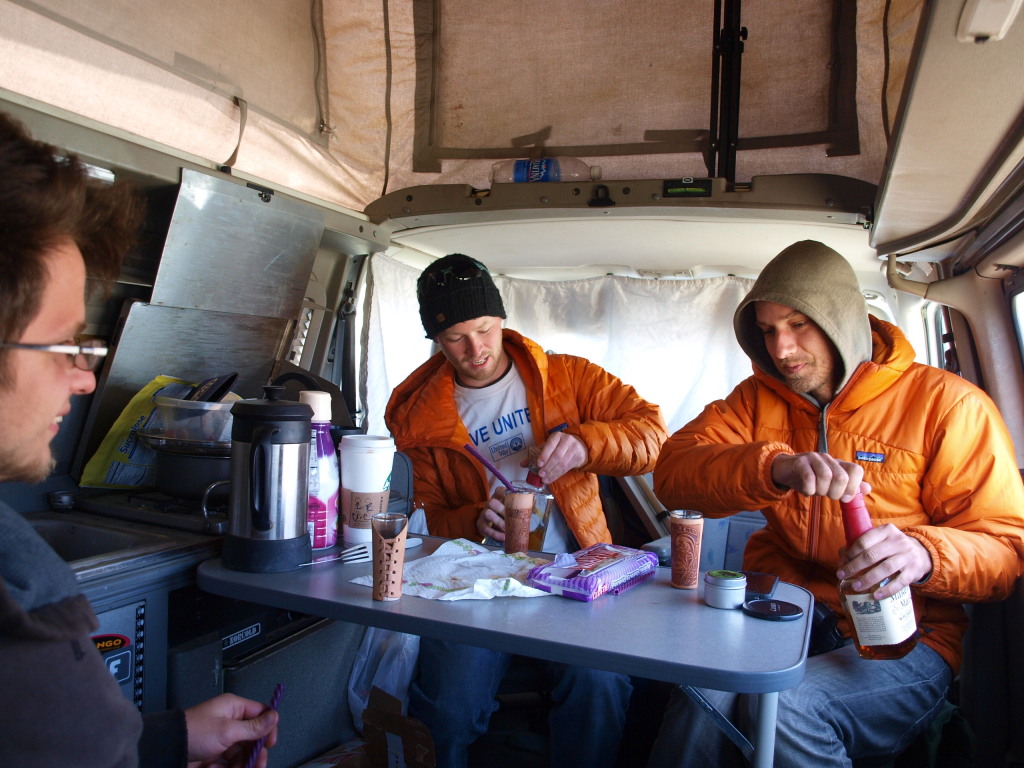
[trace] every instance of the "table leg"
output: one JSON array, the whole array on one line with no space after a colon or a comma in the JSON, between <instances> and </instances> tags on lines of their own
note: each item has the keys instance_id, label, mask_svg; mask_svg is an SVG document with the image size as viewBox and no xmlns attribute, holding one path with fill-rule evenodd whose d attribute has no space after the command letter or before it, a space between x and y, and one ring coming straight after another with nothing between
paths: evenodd
<instances>
[{"instance_id":1,"label":"table leg","mask_svg":"<svg viewBox=\"0 0 1024 768\"><path fill-rule=\"evenodd\" d=\"M773 764L778 702L778 692L761 693L758 697L756 727L754 743L754 751L752 763L754 768L770 768Z\"/></svg>"},{"instance_id":2,"label":"table leg","mask_svg":"<svg viewBox=\"0 0 1024 768\"><path fill-rule=\"evenodd\" d=\"M698 689L693 686L683 686L684 692L709 715L724 735L728 737L741 752L747 762L752 762L754 758L754 746L740 730Z\"/></svg>"}]
</instances>

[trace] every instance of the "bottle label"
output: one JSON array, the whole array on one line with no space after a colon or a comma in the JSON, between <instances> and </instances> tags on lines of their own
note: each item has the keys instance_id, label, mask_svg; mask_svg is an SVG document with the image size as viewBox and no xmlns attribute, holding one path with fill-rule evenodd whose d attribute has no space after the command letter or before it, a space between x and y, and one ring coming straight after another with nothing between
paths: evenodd
<instances>
[{"instance_id":1,"label":"bottle label","mask_svg":"<svg viewBox=\"0 0 1024 768\"><path fill-rule=\"evenodd\" d=\"M315 424L312 429L308 488L307 529L312 549L324 549L335 545L337 541L338 521L338 509L340 485L340 473L329 430L329 425Z\"/></svg>"},{"instance_id":2,"label":"bottle label","mask_svg":"<svg viewBox=\"0 0 1024 768\"><path fill-rule=\"evenodd\" d=\"M910 637L916 630L916 621L910 587L905 587L896 594L881 601L873 599L870 594L848 594L844 596L846 610L856 629L857 639L862 646L887 645L895 645Z\"/></svg>"},{"instance_id":3,"label":"bottle label","mask_svg":"<svg viewBox=\"0 0 1024 768\"><path fill-rule=\"evenodd\" d=\"M535 160L518 160L514 161L513 176L513 182L544 182L553 181L552 176L555 160L551 158L546 158Z\"/></svg>"}]
</instances>

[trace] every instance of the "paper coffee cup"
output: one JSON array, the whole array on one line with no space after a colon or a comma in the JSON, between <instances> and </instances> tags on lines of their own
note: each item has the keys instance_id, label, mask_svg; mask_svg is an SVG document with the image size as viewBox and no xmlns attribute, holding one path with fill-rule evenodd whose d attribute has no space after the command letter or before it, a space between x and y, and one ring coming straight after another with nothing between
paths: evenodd
<instances>
[{"instance_id":1,"label":"paper coffee cup","mask_svg":"<svg viewBox=\"0 0 1024 768\"><path fill-rule=\"evenodd\" d=\"M387 511L392 470L396 448L393 439L387 436L367 435L343 435L339 449L341 468L341 493L344 542L350 544L371 542L371 519L374 514Z\"/></svg>"}]
</instances>

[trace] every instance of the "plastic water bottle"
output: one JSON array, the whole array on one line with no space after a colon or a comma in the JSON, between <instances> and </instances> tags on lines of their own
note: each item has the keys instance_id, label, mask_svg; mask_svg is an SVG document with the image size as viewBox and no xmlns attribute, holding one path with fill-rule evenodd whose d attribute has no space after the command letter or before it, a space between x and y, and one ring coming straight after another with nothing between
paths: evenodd
<instances>
[{"instance_id":1,"label":"plastic water bottle","mask_svg":"<svg viewBox=\"0 0 1024 768\"><path fill-rule=\"evenodd\" d=\"M555 157L531 160L524 159L499 161L492 165L491 176L491 183L548 182L590 180L600 179L601 166L591 166L582 160L574 157Z\"/></svg>"},{"instance_id":2,"label":"plastic water bottle","mask_svg":"<svg viewBox=\"0 0 1024 768\"><path fill-rule=\"evenodd\" d=\"M311 427L311 442L308 493L307 526L312 549L325 549L335 545L338 537L338 504L340 488L340 475L338 455L331 434L332 403L330 393L321 391L301 391L299 400L310 405L314 411Z\"/></svg>"}]
</instances>

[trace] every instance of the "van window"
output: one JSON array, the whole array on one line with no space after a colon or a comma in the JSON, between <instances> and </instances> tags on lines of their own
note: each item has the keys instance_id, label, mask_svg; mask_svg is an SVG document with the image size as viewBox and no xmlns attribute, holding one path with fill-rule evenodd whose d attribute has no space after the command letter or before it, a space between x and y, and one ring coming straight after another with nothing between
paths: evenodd
<instances>
[{"instance_id":1,"label":"van window","mask_svg":"<svg viewBox=\"0 0 1024 768\"><path fill-rule=\"evenodd\" d=\"M927 343L926 352L926 360L928 364L942 369L946 366L946 352L947 346L943 337L947 339L950 331L946 314L943 310L943 306L935 302L925 301L921 309L923 322L925 326Z\"/></svg>"},{"instance_id":2,"label":"van window","mask_svg":"<svg viewBox=\"0 0 1024 768\"><path fill-rule=\"evenodd\" d=\"M1014 294L1011 300L1011 309L1018 340L1018 344L1021 350L1022 357L1024 354L1024 289Z\"/></svg>"}]
</instances>

